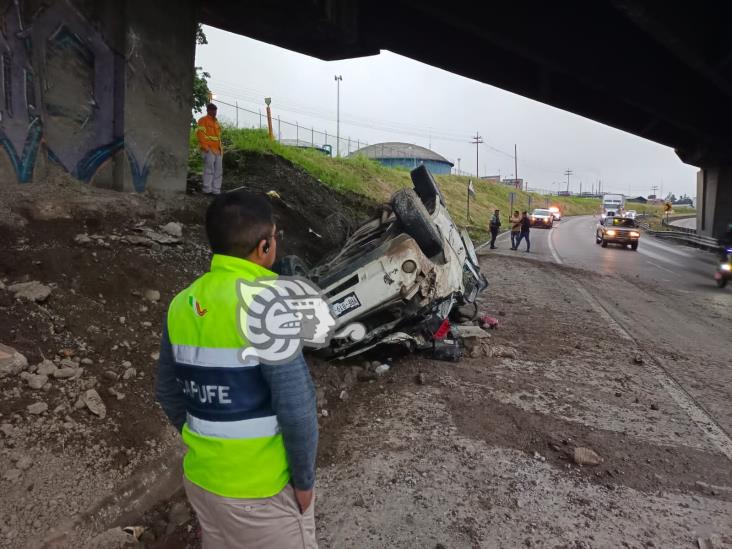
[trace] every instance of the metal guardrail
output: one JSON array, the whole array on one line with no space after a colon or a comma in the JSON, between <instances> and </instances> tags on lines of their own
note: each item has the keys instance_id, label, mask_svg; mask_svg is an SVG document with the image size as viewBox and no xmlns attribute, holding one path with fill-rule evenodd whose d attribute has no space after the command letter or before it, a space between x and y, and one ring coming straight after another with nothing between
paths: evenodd
<instances>
[{"instance_id":1,"label":"metal guardrail","mask_svg":"<svg viewBox=\"0 0 732 549\"><path fill-rule=\"evenodd\" d=\"M696 230L682 227L673 226L675 230L663 231L658 231L651 229L649 224L641 221L638 226L643 229L648 233L658 238L680 241L685 244L707 250L718 251L721 247L717 239L696 234ZM672 226L666 224L665 220L661 220L664 226ZM646 216L638 216L639 220Z\"/></svg>"}]
</instances>

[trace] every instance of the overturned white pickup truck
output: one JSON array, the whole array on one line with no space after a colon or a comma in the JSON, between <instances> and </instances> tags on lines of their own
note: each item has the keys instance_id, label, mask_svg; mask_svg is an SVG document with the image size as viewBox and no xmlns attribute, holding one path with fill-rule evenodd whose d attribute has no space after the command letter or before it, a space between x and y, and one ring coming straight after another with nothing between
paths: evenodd
<instances>
[{"instance_id":1,"label":"overturned white pickup truck","mask_svg":"<svg viewBox=\"0 0 732 549\"><path fill-rule=\"evenodd\" d=\"M365 325L366 335L361 340L334 339L324 352L331 356L352 356L384 343L403 343L414 349L433 349L440 344L448 326L448 319L454 307L472 304L488 283L480 271L474 247L467 231L458 229L451 219L436 181L423 165L410 172L415 189L403 189L396 192L378 217L362 225L349 236L340 250L328 256L319 265L309 268L296 256L285 257L275 266L279 274L304 276L316 284L328 300L338 330L355 321Z\"/></svg>"}]
</instances>

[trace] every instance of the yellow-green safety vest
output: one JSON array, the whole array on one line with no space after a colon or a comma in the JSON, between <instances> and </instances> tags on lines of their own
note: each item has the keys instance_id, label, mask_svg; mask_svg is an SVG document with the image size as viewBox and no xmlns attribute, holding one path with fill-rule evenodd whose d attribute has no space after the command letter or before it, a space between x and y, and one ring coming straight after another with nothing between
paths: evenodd
<instances>
[{"instance_id":1,"label":"yellow-green safety vest","mask_svg":"<svg viewBox=\"0 0 732 549\"><path fill-rule=\"evenodd\" d=\"M274 273L247 260L223 255L213 255L210 270L177 295L170 304L167 317L168 331L176 364L175 371L186 398L187 418L181 435L188 448L183 465L185 477L205 490L225 497L242 498L265 498L279 493L290 480L285 448L276 415L271 407L271 395L257 360L242 362L239 355L246 342L239 329L239 315L244 313L239 303L236 281L276 277Z\"/></svg>"}]
</instances>

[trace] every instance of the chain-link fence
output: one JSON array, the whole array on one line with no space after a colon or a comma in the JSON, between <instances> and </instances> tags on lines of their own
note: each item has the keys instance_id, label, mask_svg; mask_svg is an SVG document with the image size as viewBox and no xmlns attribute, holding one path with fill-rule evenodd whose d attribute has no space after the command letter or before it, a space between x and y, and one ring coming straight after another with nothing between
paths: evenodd
<instances>
[{"instance_id":1,"label":"chain-link fence","mask_svg":"<svg viewBox=\"0 0 732 549\"><path fill-rule=\"evenodd\" d=\"M285 145L319 149L334 155L346 156L357 151L368 144L366 141L348 136L338 138L336 134L318 130L313 127L283 119L278 114L272 117L273 132L275 139ZM239 128L249 128L268 129L266 109L255 111L225 101L215 100L216 104L228 107L227 109L220 109L219 117Z\"/></svg>"}]
</instances>

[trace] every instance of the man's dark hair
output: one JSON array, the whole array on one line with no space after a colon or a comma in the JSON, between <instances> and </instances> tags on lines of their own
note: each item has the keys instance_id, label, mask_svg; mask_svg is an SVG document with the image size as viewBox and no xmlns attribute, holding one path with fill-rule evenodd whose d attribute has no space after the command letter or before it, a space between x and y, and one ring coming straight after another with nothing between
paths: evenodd
<instances>
[{"instance_id":1,"label":"man's dark hair","mask_svg":"<svg viewBox=\"0 0 732 549\"><path fill-rule=\"evenodd\" d=\"M527 211L523 211L522 214L527 214Z\"/></svg>"},{"instance_id":2,"label":"man's dark hair","mask_svg":"<svg viewBox=\"0 0 732 549\"><path fill-rule=\"evenodd\" d=\"M209 110L217 110L217 106L216 105L212 103L208 103L206 106L206 109Z\"/></svg>"},{"instance_id":3,"label":"man's dark hair","mask_svg":"<svg viewBox=\"0 0 732 549\"><path fill-rule=\"evenodd\" d=\"M206 233L213 253L233 256L243 258L247 257L261 241L269 239L275 224L272 208L267 198L260 194L255 194L243 189L239 189L219 194L210 204L206 213Z\"/></svg>"}]
</instances>

